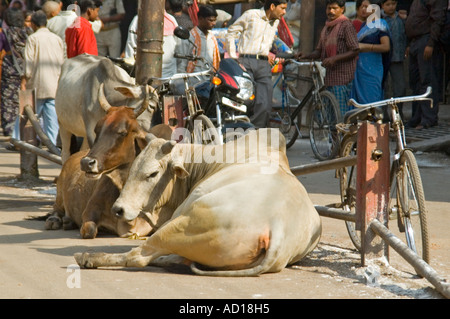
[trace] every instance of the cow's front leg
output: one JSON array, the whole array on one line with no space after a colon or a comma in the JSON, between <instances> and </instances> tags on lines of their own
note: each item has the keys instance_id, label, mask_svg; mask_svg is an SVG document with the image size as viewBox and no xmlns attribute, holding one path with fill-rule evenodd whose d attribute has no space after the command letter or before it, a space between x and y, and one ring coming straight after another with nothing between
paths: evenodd
<instances>
[{"instance_id":1,"label":"cow's front leg","mask_svg":"<svg viewBox=\"0 0 450 319\"><path fill-rule=\"evenodd\" d=\"M103 253L76 253L74 256L76 261L81 268L116 267L114 266L123 267L144 267L148 265L151 261L161 256L161 254L157 252L149 255L143 255L141 246L139 246L126 253L113 254Z\"/></svg>"},{"instance_id":2,"label":"cow's front leg","mask_svg":"<svg viewBox=\"0 0 450 319\"><path fill-rule=\"evenodd\" d=\"M92 221L88 221L83 223L80 229L80 233L82 238L85 239L93 239L97 236L98 230L96 223Z\"/></svg>"}]
</instances>

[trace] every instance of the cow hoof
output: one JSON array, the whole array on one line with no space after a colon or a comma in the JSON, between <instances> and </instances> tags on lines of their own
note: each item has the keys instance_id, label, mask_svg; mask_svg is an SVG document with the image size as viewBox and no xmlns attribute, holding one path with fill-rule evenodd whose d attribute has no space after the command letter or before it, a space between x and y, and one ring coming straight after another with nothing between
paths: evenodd
<instances>
[{"instance_id":1,"label":"cow hoof","mask_svg":"<svg viewBox=\"0 0 450 319\"><path fill-rule=\"evenodd\" d=\"M54 230L61 229L63 223L62 222L61 218L60 218L57 216L52 216L48 217L45 223L45 229L48 230Z\"/></svg>"},{"instance_id":2,"label":"cow hoof","mask_svg":"<svg viewBox=\"0 0 450 319\"><path fill-rule=\"evenodd\" d=\"M64 216L62 220L63 225L63 229L66 230L72 230L77 228L77 226L72 220L70 217Z\"/></svg>"},{"instance_id":3,"label":"cow hoof","mask_svg":"<svg viewBox=\"0 0 450 319\"><path fill-rule=\"evenodd\" d=\"M97 227L95 223L91 221L83 223L83 224L80 230L81 237L84 239L93 239L96 237L97 233Z\"/></svg>"},{"instance_id":4,"label":"cow hoof","mask_svg":"<svg viewBox=\"0 0 450 319\"><path fill-rule=\"evenodd\" d=\"M73 255L78 265L82 268L92 269L97 268L89 259L89 253L77 253Z\"/></svg>"}]
</instances>

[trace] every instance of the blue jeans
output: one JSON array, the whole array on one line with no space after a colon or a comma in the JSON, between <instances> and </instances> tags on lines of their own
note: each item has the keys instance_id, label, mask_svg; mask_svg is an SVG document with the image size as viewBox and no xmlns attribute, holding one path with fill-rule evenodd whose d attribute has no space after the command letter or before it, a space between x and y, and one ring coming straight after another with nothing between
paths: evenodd
<instances>
[{"instance_id":1,"label":"blue jeans","mask_svg":"<svg viewBox=\"0 0 450 319\"><path fill-rule=\"evenodd\" d=\"M36 112L37 116L40 120L44 132L49 138L51 142L55 145L57 145L57 139L59 131L59 126L56 113L55 106L55 99L36 99ZM20 132L19 123L20 117L18 116L15 122L14 131L13 129L12 137L20 141Z\"/></svg>"},{"instance_id":2,"label":"blue jeans","mask_svg":"<svg viewBox=\"0 0 450 319\"><path fill-rule=\"evenodd\" d=\"M37 99L36 106L36 113L38 118L42 119L43 123L43 129L45 133L49 138L54 145L58 144L57 143L57 138L59 131L59 126L56 112L55 107L55 99Z\"/></svg>"}]
</instances>

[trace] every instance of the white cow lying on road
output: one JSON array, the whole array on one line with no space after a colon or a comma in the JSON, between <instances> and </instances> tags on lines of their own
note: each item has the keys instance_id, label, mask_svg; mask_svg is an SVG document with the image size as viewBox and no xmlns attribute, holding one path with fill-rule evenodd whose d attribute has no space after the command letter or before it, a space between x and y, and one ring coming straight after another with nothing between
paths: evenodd
<instances>
[{"instance_id":1,"label":"white cow lying on road","mask_svg":"<svg viewBox=\"0 0 450 319\"><path fill-rule=\"evenodd\" d=\"M196 274L222 276L253 276L268 272L278 272L288 265L298 261L314 249L319 240L321 232L321 220L305 189L295 176L291 173L285 151L284 137L275 130L260 129L234 141L223 145L210 146L189 144L179 144L161 139L153 139L134 161L127 181L112 210L127 220L134 219L143 211L167 215L167 222L141 245L127 253L117 254L93 253L77 253L75 258L79 265L86 268L95 268L105 266L145 267L162 259L167 255L176 254L191 262L191 268Z\"/></svg>"}]
</instances>

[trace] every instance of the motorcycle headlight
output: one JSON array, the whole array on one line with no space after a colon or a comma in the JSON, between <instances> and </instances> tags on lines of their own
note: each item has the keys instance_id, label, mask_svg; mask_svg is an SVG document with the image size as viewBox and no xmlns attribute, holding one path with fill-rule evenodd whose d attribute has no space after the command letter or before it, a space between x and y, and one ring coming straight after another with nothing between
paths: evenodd
<instances>
[{"instance_id":1,"label":"motorcycle headlight","mask_svg":"<svg viewBox=\"0 0 450 319\"><path fill-rule=\"evenodd\" d=\"M248 100L253 94L253 84L251 80L247 78L238 76L235 77L235 78L239 85L240 89L239 94L238 92L237 97L243 100Z\"/></svg>"}]
</instances>

